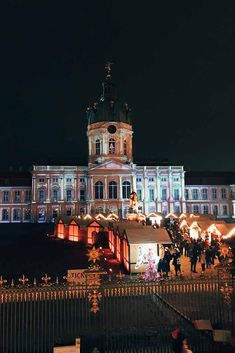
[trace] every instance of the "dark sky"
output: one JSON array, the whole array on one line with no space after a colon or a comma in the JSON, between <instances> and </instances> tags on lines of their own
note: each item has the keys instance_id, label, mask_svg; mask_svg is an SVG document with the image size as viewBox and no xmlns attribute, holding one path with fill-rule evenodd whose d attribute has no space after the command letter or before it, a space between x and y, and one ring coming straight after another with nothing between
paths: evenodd
<instances>
[{"instance_id":1,"label":"dark sky","mask_svg":"<svg viewBox=\"0 0 235 353\"><path fill-rule=\"evenodd\" d=\"M10 166L20 166L29 167L33 164L68 164L77 165L87 163L86 107L101 95L101 83L104 77L104 64L108 60L113 62L113 80L117 85L120 98L128 102L133 111L134 147L134 161L161 161L167 159L173 164L181 164L192 170L235 170L235 140L234 136L235 98L235 3L230 2L199 1L97 1L38 1L10 0L1 2L0 9L0 84L1 90L0 169L6 169Z\"/></svg>"}]
</instances>

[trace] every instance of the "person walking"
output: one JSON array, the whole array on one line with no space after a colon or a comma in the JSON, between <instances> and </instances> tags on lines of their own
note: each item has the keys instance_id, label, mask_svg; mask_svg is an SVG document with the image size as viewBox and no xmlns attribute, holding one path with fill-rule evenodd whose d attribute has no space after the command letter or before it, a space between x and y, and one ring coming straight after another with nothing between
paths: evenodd
<instances>
[{"instance_id":1,"label":"person walking","mask_svg":"<svg viewBox=\"0 0 235 353\"><path fill-rule=\"evenodd\" d=\"M203 249L201 255L201 263L202 275L205 271L206 260L205 249Z\"/></svg>"}]
</instances>

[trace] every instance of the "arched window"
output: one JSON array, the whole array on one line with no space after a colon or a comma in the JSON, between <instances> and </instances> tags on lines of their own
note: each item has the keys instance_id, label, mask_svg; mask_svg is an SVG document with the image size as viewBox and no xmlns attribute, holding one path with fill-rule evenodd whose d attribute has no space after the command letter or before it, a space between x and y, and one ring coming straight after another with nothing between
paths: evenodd
<instances>
[{"instance_id":1,"label":"arched window","mask_svg":"<svg viewBox=\"0 0 235 353\"><path fill-rule=\"evenodd\" d=\"M39 192L38 197L39 195L39 202L41 202L45 201L45 190L44 189L40 189Z\"/></svg>"},{"instance_id":2,"label":"arched window","mask_svg":"<svg viewBox=\"0 0 235 353\"><path fill-rule=\"evenodd\" d=\"M124 140L123 147L123 152L126 157L127 154L127 142L128 141Z\"/></svg>"},{"instance_id":3,"label":"arched window","mask_svg":"<svg viewBox=\"0 0 235 353\"><path fill-rule=\"evenodd\" d=\"M95 141L96 155L100 155L101 154L101 150L100 145L101 147L100 140L98 139Z\"/></svg>"},{"instance_id":4,"label":"arched window","mask_svg":"<svg viewBox=\"0 0 235 353\"><path fill-rule=\"evenodd\" d=\"M59 197L59 193L58 189L53 189L53 201L56 202L58 201Z\"/></svg>"},{"instance_id":5,"label":"arched window","mask_svg":"<svg viewBox=\"0 0 235 353\"><path fill-rule=\"evenodd\" d=\"M95 199L103 199L103 183L100 181L99 181L95 183Z\"/></svg>"},{"instance_id":6,"label":"arched window","mask_svg":"<svg viewBox=\"0 0 235 353\"><path fill-rule=\"evenodd\" d=\"M116 199L117 197L117 183L115 181L111 181L109 184L109 199Z\"/></svg>"},{"instance_id":7,"label":"arched window","mask_svg":"<svg viewBox=\"0 0 235 353\"><path fill-rule=\"evenodd\" d=\"M124 181L122 185L122 193L123 199L128 199L130 197L131 185L129 181Z\"/></svg>"},{"instance_id":8,"label":"arched window","mask_svg":"<svg viewBox=\"0 0 235 353\"><path fill-rule=\"evenodd\" d=\"M113 139L109 139L109 154L115 154L115 140Z\"/></svg>"}]
</instances>

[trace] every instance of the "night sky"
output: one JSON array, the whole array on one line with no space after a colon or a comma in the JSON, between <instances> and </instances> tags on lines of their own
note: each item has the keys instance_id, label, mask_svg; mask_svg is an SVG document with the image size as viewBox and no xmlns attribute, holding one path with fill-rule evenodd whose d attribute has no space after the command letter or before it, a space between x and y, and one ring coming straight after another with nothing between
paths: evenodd
<instances>
[{"instance_id":1,"label":"night sky","mask_svg":"<svg viewBox=\"0 0 235 353\"><path fill-rule=\"evenodd\" d=\"M184 165L187 170L235 170L235 140L234 136L235 102L235 2L193 1L79 1L10 0L1 2L0 9L0 83L1 91L0 168L5 171L11 166L29 168L34 164L87 165L86 108L101 96L101 81L105 76L105 61L113 62L113 80L117 85L120 99L128 102L132 109L134 148L134 162L152 162L159 163L167 160L172 164Z\"/></svg>"}]
</instances>

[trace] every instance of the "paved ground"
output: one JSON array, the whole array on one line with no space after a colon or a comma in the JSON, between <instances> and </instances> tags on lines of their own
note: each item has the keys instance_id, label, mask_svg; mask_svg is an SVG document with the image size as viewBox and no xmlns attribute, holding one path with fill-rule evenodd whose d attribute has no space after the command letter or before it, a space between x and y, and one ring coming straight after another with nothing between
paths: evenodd
<instances>
[{"instance_id":1,"label":"paved ground","mask_svg":"<svg viewBox=\"0 0 235 353\"><path fill-rule=\"evenodd\" d=\"M191 272L191 265L189 257L182 255L181 258L181 266L182 274L185 276L195 278L202 276L202 272L201 263L199 262L197 262L196 271L198 272L196 273ZM210 268L205 270L203 276L213 276L217 274L217 270L215 266L218 264L218 259L215 259L215 264L210 266L212 267ZM174 277L175 277L175 272L174 267L171 263L171 276Z\"/></svg>"}]
</instances>

